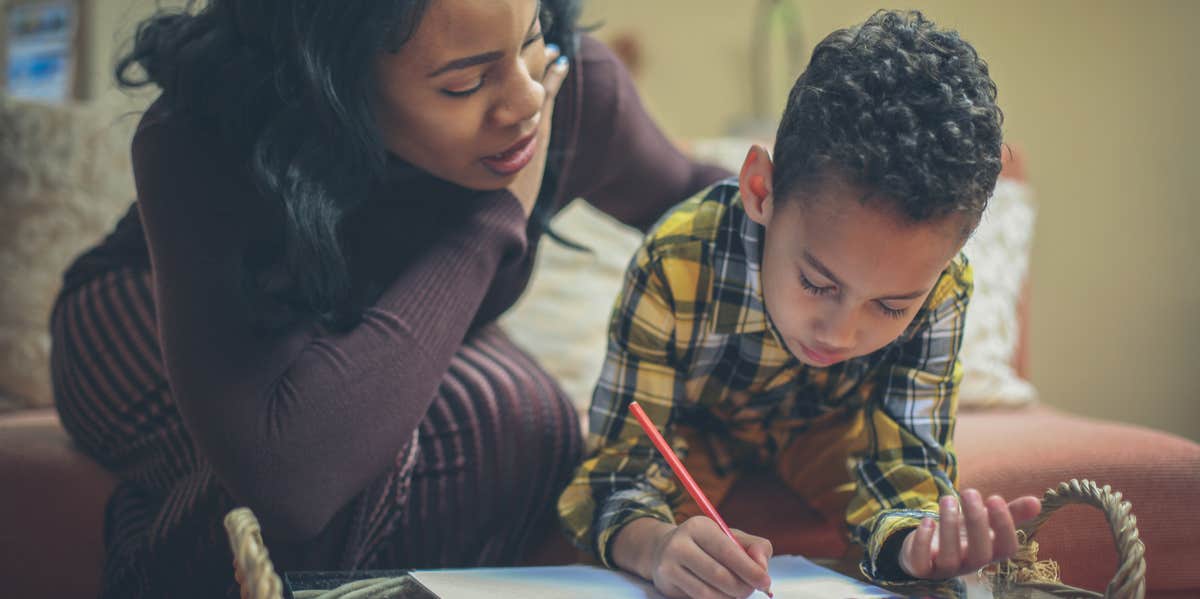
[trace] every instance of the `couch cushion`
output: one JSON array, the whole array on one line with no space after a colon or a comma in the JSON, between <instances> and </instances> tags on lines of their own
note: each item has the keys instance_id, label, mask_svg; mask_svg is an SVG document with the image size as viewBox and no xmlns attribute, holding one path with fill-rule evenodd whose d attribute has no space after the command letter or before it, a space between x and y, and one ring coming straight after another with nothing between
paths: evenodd
<instances>
[{"instance_id":1,"label":"couch cushion","mask_svg":"<svg viewBox=\"0 0 1200 599\"><path fill-rule=\"evenodd\" d=\"M98 595L103 559L102 537L104 506L115 485L114 479L97 464L74 449L53 410L45 409L0 415L0 490L0 553L0 576L6 597L89 597Z\"/></svg>"}]
</instances>

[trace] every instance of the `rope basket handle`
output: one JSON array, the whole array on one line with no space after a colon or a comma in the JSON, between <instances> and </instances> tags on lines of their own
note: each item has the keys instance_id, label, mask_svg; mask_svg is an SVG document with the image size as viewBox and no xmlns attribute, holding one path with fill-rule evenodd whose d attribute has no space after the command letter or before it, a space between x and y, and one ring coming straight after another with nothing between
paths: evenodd
<instances>
[{"instance_id":1,"label":"rope basket handle","mask_svg":"<svg viewBox=\"0 0 1200 599\"><path fill-rule=\"evenodd\" d=\"M1132 505L1108 485L1101 487L1091 480L1072 479L1044 492L1040 514L1017 530L1022 547L1017 556L997 568L993 579L999 587L1009 581L1031 580L1045 582L1038 573L1031 573L1037 570L1036 556L1037 546L1034 537L1039 529L1055 511L1069 504L1086 504L1101 510L1107 518L1118 555L1117 571L1102 596L1108 599L1145 599L1145 547L1139 536L1136 517L1131 513ZM1050 569L1057 578L1057 566L1051 565Z\"/></svg>"},{"instance_id":2,"label":"rope basket handle","mask_svg":"<svg viewBox=\"0 0 1200 599\"><path fill-rule=\"evenodd\" d=\"M239 586L241 599L282 599L282 581L276 573L262 539L259 522L251 510L242 506L229 512L223 520L232 552L236 580Z\"/></svg>"}]
</instances>

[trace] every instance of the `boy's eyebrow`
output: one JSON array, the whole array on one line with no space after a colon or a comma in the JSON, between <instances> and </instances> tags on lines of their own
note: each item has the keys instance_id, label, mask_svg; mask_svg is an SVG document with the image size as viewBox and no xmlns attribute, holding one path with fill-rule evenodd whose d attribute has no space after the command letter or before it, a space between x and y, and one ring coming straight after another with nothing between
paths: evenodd
<instances>
[{"instance_id":1,"label":"boy's eyebrow","mask_svg":"<svg viewBox=\"0 0 1200 599\"><path fill-rule=\"evenodd\" d=\"M911 300L919 298L925 295L929 290L921 290L898 295L876 298L876 301L901 300Z\"/></svg>"},{"instance_id":2,"label":"boy's eyebrow","mask_svg":"<svg viewBox=\"0 0 1200 599\"><path fill-rule=\"evenodd\" d=\"M842 286L842 284L838 278L822 263L806 250L803 255L804 259L809 262L811 266L817 270L821 274L832 281L835 285Z\"/></svg>"},{"instance_id":3,"label":"boy's eyebrow","mask_svg":"<svg viewBox=\"0 0 1200 599\"><path fill-rule=\"evenodd\" d=\"M803 255L806 261L821 274L832 281L835 285L842 286L842 284L836 276L822 263L806 250ZM929 290L918 290L912 292L884 297L876 298L876 301L902 300L910 300L920 298L926 294Z\"/></svg>"},{"instance_id":4,"label":"boy's eyebrow","mask_svg":"<svg viewBox=\"0 0 1200 599\"><path fill-rule=\"evenodd\" d=\"M452 60L430 73L427 77L432 78L453 70L460 70L483 64L494 62L500 59L505 54L501 51L493 51L467 57ZM539 1L534 12L534 16L526 33L526 38L537 23L541 12L541 4Z\"/></svg>"}]
</instances>

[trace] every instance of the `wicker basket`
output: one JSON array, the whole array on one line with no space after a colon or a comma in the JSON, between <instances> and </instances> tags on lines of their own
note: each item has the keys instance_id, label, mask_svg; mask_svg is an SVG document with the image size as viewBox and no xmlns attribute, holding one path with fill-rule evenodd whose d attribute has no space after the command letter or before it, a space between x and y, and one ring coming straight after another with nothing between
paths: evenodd
<instances>
[{"instance_id":1,"label":"wicker basket","mask_svg":"<svg viewBox=\"0 0 1200 599\"><path fill-rule=\"evenodd\" d=\"M1016 593L1014 589L1037 589L1050 594L1063 597L1103 597L1107 599L1143 599L1145 595L1145 547L1139 536L1136 517L1131 512L1131 504L1107 485L1101 487L1092 481L1072 479L1046 491L1042 501L1043 505L1040 514L1017 530L1022 546L1016 557L991 569L990 575L992 586L998 597ZM1051 561L1037 561L1037 544L1034 539L1039 528L1055 511L1069 504L1088 504L1104 512L1110 527L1118 555L1117 571L1103 594L1097 593L1063 585L1058 581L1057 566Z\"/></svg>"},{"instance_id":2,"label":"wicker basket","mask_svg":"<svg viewBox=\"0 0 1200 599\"><path fill-rule=\"evenodd\" d=\"M282 599L282 582L275 570L261 536L260 525L250 509L242 507L230 511L223 520L234 558L235 577L240 589L241 599ZM331 590L301 591L295 593L295 599L384 599L397 596L408 585L403 579L391 578L376 578L355 581Z\"/></svg>"}]
</instances>

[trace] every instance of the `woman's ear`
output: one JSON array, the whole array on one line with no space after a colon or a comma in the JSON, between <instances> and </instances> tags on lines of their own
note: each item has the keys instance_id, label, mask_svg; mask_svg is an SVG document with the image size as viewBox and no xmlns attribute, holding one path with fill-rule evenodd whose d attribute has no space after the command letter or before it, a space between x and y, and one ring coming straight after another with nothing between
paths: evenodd
<instances>
[{"instance_id":1,"label":"woman's ear","mask_svg":"<svg viewBox=\"0 0 1200 599\"><path fill-rule=\"evenodd\" d=\"M765 226L770 221L773 208L773 199L772 184L773 164L766 149L759 145L755 145L750 148L739 174L739 185L742 202L747 215L754 221Z\"/></svg>"}]
</instances>

